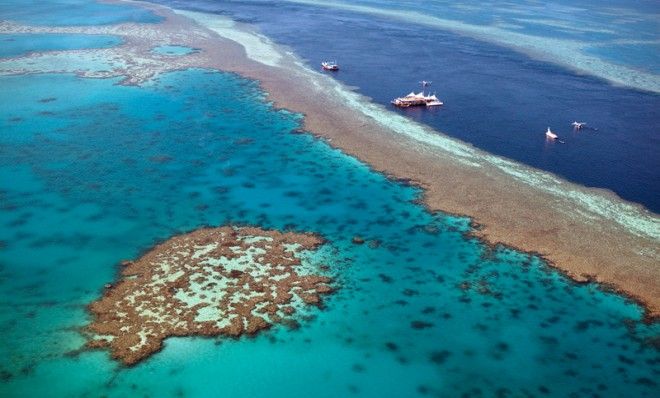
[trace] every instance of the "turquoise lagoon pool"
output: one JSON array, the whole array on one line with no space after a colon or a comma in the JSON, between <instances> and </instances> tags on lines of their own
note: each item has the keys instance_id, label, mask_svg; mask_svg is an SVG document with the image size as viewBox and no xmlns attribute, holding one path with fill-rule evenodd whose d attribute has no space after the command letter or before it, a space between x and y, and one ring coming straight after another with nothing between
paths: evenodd
<instances>
[{"instance_id":1,"label":"turquoise lagoon pool","mask_svg":"<svg viewBox=\"0 0 660 398\"><path fill-rule=\"evenodd\" d=\"M174 56L181 56L190 54L198 51L198 49L193 48L185 46L177 45L164 45L153 48L153 52L161 55Z\"/></svg>"},{"instance_id":2,"label":"turquoise lagoon pool","mask_svg":"<svg viewBox=\"0 0 660 398\"><path fill-rule=\"evenodd\" d=\"M7 57L15 57L24 55L35 52L84 49L91 48L106 48L116 46L122 44L122 39L116 36L106 35L63 34L4 34L0 36L0 58Z\"/></svg>"}]
</instances>

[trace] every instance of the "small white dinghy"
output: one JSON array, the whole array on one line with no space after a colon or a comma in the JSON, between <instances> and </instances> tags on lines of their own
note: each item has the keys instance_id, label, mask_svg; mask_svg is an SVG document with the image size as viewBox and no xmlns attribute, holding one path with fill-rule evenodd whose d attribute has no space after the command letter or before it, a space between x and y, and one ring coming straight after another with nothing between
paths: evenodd
<instances>
[{"instance_id":1,"label":"small white dinghy","mask_svg":"<svg viewBox=\"0 0 660 398\"><path fill-rule=\"evenodd\" d=\"M553 140L557 140L558 138L558 137L555 133L551 131L549 127L548 126L546 133L545 132L546 137Z\"/></svg>"},{"instance_id":2,"label":"small white dinghy","mask_svg":"<svg viewBox=\"0 0 660 398\"><path fill-rule=\"evenodd\" d=\"M338 71L339 69L339 65L335 62L337 61L325 61L321 63L321 65L323 70L334 71Z\"/></svg>"},{"instance_id":3,"label":"small white dinghy","mask_svg":"<svg viewBox=\"0 0 660 398\"><path fill-rule=\"evenodd\" d=\"M574 130L580 130L587 125L586 124L585 122L580 122L574 121L572 124Z\"/></svg>"}]
</instances>

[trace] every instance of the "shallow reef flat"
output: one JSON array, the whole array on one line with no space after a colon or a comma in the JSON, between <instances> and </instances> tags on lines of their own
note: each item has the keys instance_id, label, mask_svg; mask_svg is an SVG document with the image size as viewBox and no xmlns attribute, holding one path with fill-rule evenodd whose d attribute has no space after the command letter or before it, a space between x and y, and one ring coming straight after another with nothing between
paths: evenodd
<instances>
[{"instance_id":1,"label":"shallow reef flat","mask_svg":"<svg viewBox=\"0 0 660 398\"><path fill-rule=\"evenodd\" d=\"M87 329L94 336L87 345L90 349L110 347L113 357L130 366L162 348L163 340L168 337L197 335L238 337L244 334L251 335L276 323L294 322L292 316L303 305L321 305L321 295L332 292L329 276L312 274L296 254L303 250L312 250L323 242L320 238L311 234L283 233L255 228L222 227L201 229L190 233L174 237L160 244L134 262L125 262L120 281L115 285L109 285L103 297L89 306L95 319Z\"/></svg>"},{"instance_id":2,"label":"shallow reef flat","mask_svg":"<svg viewBox=\"0 0 660 398\"><path fill-rule=\"evenodd\" d=\"M164 24L140 24L128 23L116 25L96 26L67 26L61 27L22 25L7 21L0 21L0 34L10 35L30 40L35 37L59 36L77 34L101 37L111 36L123 39L122 45L105 48L84 48L78 49L42 51L31 52L22 56L0 59L0 75L13 75L43 73L74 73L82 77L100 78L123 77L122 84L142 84L159 74L167 71L184 69L205 64L197 55L195 51L181 52L184 56L174 57L161 49L180 49L186 47L178 37ZM189 32L197 37L203 37L203 32Z\"/></svg>"}]
</instances>

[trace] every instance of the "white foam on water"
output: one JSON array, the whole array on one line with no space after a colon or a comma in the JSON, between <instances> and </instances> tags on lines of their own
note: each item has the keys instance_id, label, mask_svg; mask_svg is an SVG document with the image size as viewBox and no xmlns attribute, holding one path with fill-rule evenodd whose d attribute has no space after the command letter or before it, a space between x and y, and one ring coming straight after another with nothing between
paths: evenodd
<instances>
[{"instance_id":1,"label":"white foam on water","mask_svg":"<svg viewBox=\"0 0 660 398\"><path fill-rule=\"evenodd\" d=\"M324 93L332 92L337 100L393 132L412 139L418 146L419 151L442 156L443 160L450 159L469 167L481 168L490 167L536 190L571 202L575 212L592 219L605 219L613 221L639 236L660 240L660 218L643 208L593 190L588 191L576 184L570 183L550 173L534 169L522 164L479 150L470 145L449 137L431 128L388 110L384 107L374 103L364 96L349 89L338 81L311 69L298 59L294 59L290 73L296 73L307 80L306 84L312 89ZM227 33L224 29L217 33L227 38L240 37L239 45L247 46L254 44L258 47L262 47L261 36L242 28L241 34ZM214 19L226 20L228 18L214 15L197 13L196 21L204 25L208 24L215 25ZM278 47L271 42L267 50L278 52ZM286 53L282 50L278 59L282 59ZM256 49L245 49L248 54ZM245 38L251 35L255 36L249 40Z\"/></svg>"},{"instance_id":2,"label":"white foam on water","mask_svg":"<svg viewBox=\"0 0 660 398\"><path fill-rule=\"evenodd\" d=\"M175 9L174 12L192 19L223 37L238 43L244 47L248 58L263 64L274 67L279 66L282 56L270 39L262 35L254 33L248 33L236 28L236 23L229 18L215 15L197 12L178 10Z\"/></svg>"},{"instance_id":3,"label":"white foam on water","mask_svg":"<svg viewBox=\"0 0 660 398\"><path fill-rule=\"evenodd\" d=\"M561 65L577 71L604 79L612 83L651 92L660 93L660 76L621 65L614 64L582 51L591 44L573 40L535 36L507 30L497 25L475 25L453 20L440 18L411 11L383 9L379 8L333 1L301 0L287 0L288 2L338 9L389 18L412 24L422 25L463 34L484 41L506 46L541 60Z\"/></svg>"}]
</instances>

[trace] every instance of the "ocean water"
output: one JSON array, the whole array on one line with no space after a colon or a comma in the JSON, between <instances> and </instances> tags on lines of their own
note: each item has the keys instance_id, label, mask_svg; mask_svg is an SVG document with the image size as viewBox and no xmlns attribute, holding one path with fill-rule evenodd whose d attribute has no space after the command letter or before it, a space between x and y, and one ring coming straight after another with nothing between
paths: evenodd
<instances>
[{"instance_id":1,"label":"ocean water","mask_svg":"<svg viewBox=\"0 0 660 398\"><path fill-rule=\"evenodd\" d=\"M657 213L660 209L660 143L656 134L660 119L660 96L656 93L612 84L597 70L575 70L561 62L549 63L502 46L509 43L472 39L469 32L460 34L443 25L436 27L365 12L327 6L335 3L314 4L280 1L267 2L198 0L193 2L161 0L157 2L182 8L227 15L238 21L250 23L275 41L290 47L314 69L325 59L337 59L343 69L331 75L387 107L393 98L421 89L419 80L433 81L431 88L446 103L443 107L430 110L422 109L393 110L487 151L551 172L583 185L608 189ZM561 2L543 3L515 2L505 7L500 3L425 2L414 7L408 2L361 1L356 3L386 11L396 6L405 11L414 10L428 16L449 18L471 26L489 26L497 20L511 24L514 18L531 20L519 22L528 38L556 38L564 34L572 42L580 40L579 50L566 47L566 57L573 59L584 53L600 56L599 61L620 64L633 69L643 66L648 73L658 70L657 24L653 22L653 7L644 2L613 2L606 8L599 3L584 1L575 5L586 9L581 13ZM544 134L549 125L566 144L547 142ZM571 122L586 121L591 128L573 132ZM551 51L558 43L547 42L546 50ZM629 10L612 11L611 7L624 6ZM605 29L612 31L606 35L594 31ZM544 19L542 25L530 19ZM636 37L640 43L628 45ZM578 22L570 20L587 15Z\"/></svg>"},{"instance_id":2,"label":"ocean water","mask_svg":"<svg viewBox=\"0 0 660 398\"><path fill-rule=\"evenodd\" d=\"M408 25L424 26L444 29L514 48L549 62L559 64L624 85L660 93L660 78L655 70L660 63L660 54L651 54L648 64L641 66L631 59L631 54L637 53L647 45L658 45L658 27L657 22L660 10L654 0L615 0L604 3L597 0L554 0L550 2L538 2L533 0L468 2L440 0L427 1L422 4L414 1L370 0L346 1L290 0L290 2L363 12L372 15L388 16ZM586 49L593 45L612 48L611 58L592 57Z\"/></svg>"},{"instance_id":3,"label":"ocean water","mask_svg":"<svg viewBox=\"0 0 660 398\"><path fill-rule=\"evenodd\" d=\"M0 225L0 325L1 340L0 395L5 396L395 396L637 396L657 396L660 359L657 347L658 326L641 323L641 308L592 285L574 285L535 257L501 247L489 247L467 235L470 220L428 212L416 202L419 190L386 179L361 163L298 131L301 116L272 109L255 83L230 74L199 70L172 72L143 87L120 86L115 79L87 79L61 74L0 77L0 112ZM280 327L249 339L178 338L167 340L163 351L130 369L111 361L107 352L73 352L85 343L78 330L89 321L85 306L101 294L103 285L114 280L120 259L134 258L159 241L202 225L246 224L319 233L329 241L316 258L329 264L339 288L322 309L310 311L296 331ZM350 240L358 234L368 242L358 246ZM222 93L234 92L230 102Z\"/></svg>"},{"instance_id":4,"label":"ocean water","mask_svg":"<svg viewBox=\"0 0 660 398\"><path fill-rule=\"evenodd\" d=\"M21 56L34 52L42 52L49 51L112 47L122 43L121 38L109 35L57 34L4 34L0 36L0 58L13 57Z\"/></svg>"},{"instance_id":5,"label":"ocean water","mask_svg":"<svg viewBox=\"0 0 660 398\"><path fill-rule=\"evenodd\" d=\"M647 69L656 75L660 75L660 62L658 58L660 57L660 41L655 41L650 43L637 44L633 46L612 44L608 45L588 47L584 49L587 52L609 60L613 63L621 64L625 62L630 65L642 69Z\"/></svg>"},{"instance_id":6,"label":"ocean water","mask_svg":"<svg viewBox=\"0 0 660 398\"><path fill-rule=\"evenodd\" d=\"M68 26L73 25L102 25L133 22L140 23L158 23L162 18L145 9L123 4L107 3L90 0L0 0L0 19L28 25Z\"/></svg>"},{"instance_id":7,"label":"ocean water","mask_svg":"<svg viewBox=\"0 0 660 398\"><path fill-rule=\"evenodd\" d=\"M490 247L469 236L470 220L427 211L418 202L420 190L391 180L299 130L303 116L272 108L256 83L235 75L204 70L170 72L141 87L117 85L120 79L86 79L70 74L0 76L0 358L0 397L149 396L153 397L456 396L656 397L660 391L659 324L643 324L641 307L591 284L576 285L559 274L537 257L502 247ZM252 338L168 338L164 349L133 368L121 367L104 351L80 351L85 341L79 330L91 321L86 309L116 277L120 260L135 258L163 239L204 226L230 223L318 233L329 241L313 259L328 264L339 288L320 308L301 315L299 329L278 327ZM41 3L53 8L52 21L107 21L123 14L95 13L104 3L85 3L79 11L71 12L65 1ZM127 6L123 19L143 14ZM353 244L354 235L367 239L364 245Z\"/></svg>"}]
</instances>

